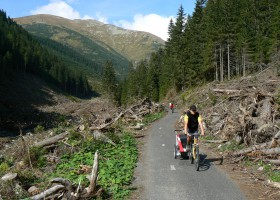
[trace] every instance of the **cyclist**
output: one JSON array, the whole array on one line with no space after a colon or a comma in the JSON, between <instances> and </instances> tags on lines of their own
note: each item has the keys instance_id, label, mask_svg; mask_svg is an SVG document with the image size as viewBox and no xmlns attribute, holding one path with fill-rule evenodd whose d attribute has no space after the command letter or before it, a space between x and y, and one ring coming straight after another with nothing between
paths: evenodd
<instances>
[{"instance_id":1,"label":"cyclist","mask_svg":"<svg viewBox=\"0 0 280 200\"><path fill-rule=\"evenodd\" d=\"M170 105L170 108L173 114L174 111L174 104L172 103L168 104Z\"/></svg>"},{"instance_id":2,"label":"cyclist","mask_svg":"<svg viewBox=\"0 0 280 200\"><path fill-rule=\"evenodd\" d=\"M198 113L195 105L192 105L186 113L186 115L184 117L184 133L189 136L191 136L193 134L197 134L198 132L198 125L200 128L201 133L202 137L204 134L204 130L202 122L202 119L199 113ZM188 136L188 144L190 140ZM198 140L198 136L199 135L195 136Z\"/></svg>"}]
</instances>

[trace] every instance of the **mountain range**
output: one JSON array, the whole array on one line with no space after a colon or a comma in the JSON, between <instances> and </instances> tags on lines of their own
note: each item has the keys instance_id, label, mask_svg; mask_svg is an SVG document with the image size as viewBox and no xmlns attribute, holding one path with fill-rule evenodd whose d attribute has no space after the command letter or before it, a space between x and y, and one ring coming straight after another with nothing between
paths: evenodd
<instances>
[{"instance_id":1,"label":"mountain range","mask_svg":"<svg viewBox=\"0 0 280 200\"><path fill-rule=\"evenodd\" d=\"M83 20L79 19L75 20L71 20L57 16L41 14L17 18L13 20L33 35L47 48L55 53L62 58L68 63L68 66L74 68L78 66L84 71L94 77L98 77L102 72L102 67L106 61L110 61L113 63L116 73L120 78L127 74L128 68L130 63L136 63L143 59L149 59L150 54L163 47L165 42L161 38L146 32L128 30L112 25L102 23L96 20Z\"/></svg>"}]
</instances>

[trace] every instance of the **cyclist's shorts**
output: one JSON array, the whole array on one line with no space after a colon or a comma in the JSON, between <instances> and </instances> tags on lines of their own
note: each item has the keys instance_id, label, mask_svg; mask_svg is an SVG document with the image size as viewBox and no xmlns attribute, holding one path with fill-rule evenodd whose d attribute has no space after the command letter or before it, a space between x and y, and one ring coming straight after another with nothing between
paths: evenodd
<instances>
[{"instance_id":1,"label":"cyclist's shorts","mask_svg":"<svg viewBox=\"0 0 280 200\"><path fill-rule=\"evenodd\" d=\"M190 132L190 130L188 128L188 132L192 137L194 134L198 134L198 131ZM198 139L199 135L197 135L193 136L197 139Z\"/></svg>"}]
</instances>

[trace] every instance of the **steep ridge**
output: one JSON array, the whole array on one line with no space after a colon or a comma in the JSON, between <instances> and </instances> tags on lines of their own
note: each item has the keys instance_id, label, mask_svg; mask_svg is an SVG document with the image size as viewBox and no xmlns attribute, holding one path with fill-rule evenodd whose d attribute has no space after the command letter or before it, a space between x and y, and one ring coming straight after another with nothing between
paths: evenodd
<instances>
[{"instance_id":1,"label":"steep ridge","mask_svg":"<svg viewBox=\"0 0 280 200\"><path fill-rule=\"evenodd\" d=\"M119 53L124 56L131 61L138 61L142 59L147 58L153 52L157 50L164 45L164 41L158 37L153 35L149 33L137 31L128 30L114 26L115 25L104 24L98 21L94 20L71 20L60 17L49 15L35 15L19 18L14 19L18 24L22 25L29 31L35 34L38 34L36 30L30 28L39 24L43 26L47 26L58 27L71 30L80 34L88 38L102 46L108 50L113 51L109 47L113 48L115 50ZM53 32L52 29L48 29L49 33L50 33L49 38L59 42L63 42L67 36L60 32Z\"/></svg>"},{"instance_id":2,"label":"steep ridge","mask_svg":"<svg viewBox=\"0 0 280 200\"><path fill-rule=\"evenodd\" d=\"M67 63L69 67L74 68L79 67L83 71L84 71L91 77L97 78L101 75L104 64L109 59L113 64L117 74L121 77L126 75L129 62L125 57L118 53L113 49L109 47L104 48L104 46L100 45L83 35L77 32L71 30L64 27L56 27L48 25L37 24L33 25L26 25L25 27L30 33L34 34L37 39L47 48L61 58ZM62 37L58 36L58 41L54 40L56 34L63 35Z\"/></svg>"}]
</instances>

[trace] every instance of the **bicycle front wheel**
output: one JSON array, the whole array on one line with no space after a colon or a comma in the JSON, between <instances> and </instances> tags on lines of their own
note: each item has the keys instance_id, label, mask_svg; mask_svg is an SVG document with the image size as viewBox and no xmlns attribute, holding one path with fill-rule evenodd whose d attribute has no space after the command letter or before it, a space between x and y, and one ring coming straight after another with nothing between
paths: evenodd
<instances>
[{"instance_id":1,"label":"bicycle front wheel","mask_svg":"<svg viewBox=\"0 0 280 200\"><path fill-rule=\"evenodd\" d=\"M199 148L197 145L195 148L195 156L196 154L195 159L195 167L196 171L199 171L200 163L200 161Z\"/></svg>"}]
</instances>

